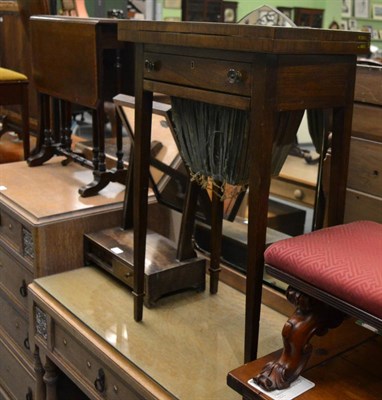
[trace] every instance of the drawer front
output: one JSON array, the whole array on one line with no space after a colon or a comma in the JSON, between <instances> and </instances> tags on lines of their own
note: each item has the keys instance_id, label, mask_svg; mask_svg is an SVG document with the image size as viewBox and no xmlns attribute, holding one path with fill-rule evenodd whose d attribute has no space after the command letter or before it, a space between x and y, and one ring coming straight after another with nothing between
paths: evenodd
<instances>
[{"instance_id":1,"label":"drawer front","mask_svg":"<svg viewBox=\"0 0 382 400\"><path fill-rule=\"evenodd\" d=\"M382 106L374 106L354 103L353 113L352 128L352 135L358 137L366 139L371 140L382 142Z\"/></svg>"},{"instance_id":2,"label":"drawer front","mask_svg":"<svg viewBox=\"0 0 382 400\"><path fill-rule=\"evenodd\" d=\"M24 356L31 358L32 356L29 345L28 330L28 322L24 315L23 317L1 294L0 296L0 324L7 333L12 340L16 343L18 347L21 351Z\"/></svg>"},{"instance_id":3,"label":"drawer front","mask_svg":"<svg viewBox=\"0 0 382 400\"><path fill-rule=\"evenodd\" d=\"M26 399L35 399L34 395L36 384L36 382L33 376L18 360L10 348L0 337L0 385L10 393L11 398L19 400Z\"/></svg>"},{"instance_id":4,"label":"drawer front","mask_svg":"<svg viewBox=\"0 0 382 400\"><path fill-rule=\"evenodd\" d=\"M0 248L0 287L13 301L17 303L26 310L28 305L27 290L27 286L33 281L33 274L21 265L10 255L4 250Z\"/></svg>"},{"instance_id":5,"label":"drawer front","mask_svg":"<svg viewBox=\"0 0 382 400\"><path fill-rule=\"evenodd\" d=\"M352 138L351 144L350 155L348 179L347 186L352 189L364 192L375 196L382 197L382 143L359 139Z\"/></svg>"},{"instance_id":6,"label":"drawer front","mask_svg":"<svg viewBox=\"0 0 382 400\"><path fill-rule=\"evenodd\" d=\"M360 220L364 220L364 219L382 223L382 198L377 197L368 195L364 193L348 189L346 194L345 213L344 222L350 222Z\"/></svg>"},{"instance_id":7,"label":"drawer front","mask_svg":"<svg viewBox=\"0 0 382 400\"><path fill-rule=\"evenodd\" d=\"M251 76L250 72L251 64L233 61L217 60L203 58L147 52L144 57L144 78L148 79L200 88L241 95L250 95L251 81Z\"/></svg>"},{"instance_id":8,"label":"drawer front","mask_svg":"<svg viewBox=\"0 0 382 400\"><path fill-rule=\"evenodd\" d=\"M273 195L288 199L301 204L309 206L314 206L315 198L315 190L311 189L304 186L281 180L282 179L273 178L271 181L270 193Z\"/></svg>"},{"instance_id":9,"label":"drawer front","mask_svg":"<svg viewBox=\"0 0 382 400\"><path fill-rule=\"evenodd\" d=\"M10 215L4 211L0 209L0 233L2 238L12 247L19 253L23 252L22 251L22 224Z\"/></svg>"},{"instance_id":10,"label":"drawer front","mask_svg":"<svg viewBox=\"0 0 382 400\"><path fill-rule=\"evenodd\" d=\"M113 259L113 275L119 279L131 288L135 287L134 286L134 271L130 266L125 263L123 263L116 259Z\"/></svg>"},{"instance_id":11,"label":"drawer front","mask_svg":"<svg viewBox=\"0 0 382 400\"><path fill-rule=\"evenodd\" d=\"M126 384L120 379L107 367L106 363L102 362L87 349L70 335L60 326L56 324L54 331L54 347L53 352L61 358L75 370L77 374L81 375L93 392L95 391L99 393L100 399L121 400L129 399L133 400L142 398L126 386Z\"/></svg>"},{"instance_id":12,"label":"drawer front","mask_svg":"<svg viewBox=\"0 0 382 400\"><path fill-rule=\"evenodd\" d=\"M93 263L107 271L113 275L131 288L133 288L134 282L134 271L132 267L126 263L121 262L120 260L109 251L94 243L91 239L85 238L85 257L87 261Z\"/></svg>"}]
</instances>

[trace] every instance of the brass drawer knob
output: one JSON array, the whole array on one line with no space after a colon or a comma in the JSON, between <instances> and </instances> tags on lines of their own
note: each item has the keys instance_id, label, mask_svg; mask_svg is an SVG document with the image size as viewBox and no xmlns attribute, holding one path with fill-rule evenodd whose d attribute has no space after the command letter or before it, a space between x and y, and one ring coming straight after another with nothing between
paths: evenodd
<instances>
[{"instance_id":1,"label":"brass drawer knob","mask_svg":"<svg viewBox=\"0 0 382 400\"><path fill-rule=\"evenodd\" d=\"M158 69L158 64L156 62L146 59L144 63L145 70L149 72L152 72Z\"/></svg>"},{"instance_id":2,"label":"brass drawer knob","mask_svg":"<svg viewBox=\"0 0 382 400\"><path fill-rule=\"evenodd\" d=\"M233 84L238 83L242 81L242 76L241 72L235 69L229 69L229 71L227 73L228 82L231 84Z\"/></svg>"},{"instance_id":3,"label":"brass drawer knob","mask_svg":"<svg viewBox=\"0 0 382 400\"><path fill-rule=\"evenodd\" d=\"M89 361L87 361L86 364L89 369L91 368L91 362Z\"/></svg>"},{"instance_id":4,"label":"brass drawer knob","mask_svg":"<svg viewBox=\"0 0 382 400\"><path fill-rule=\"evenodd\" d=\"M67 346L67 341L64 337L63 342L64 346Z\"/></svg>"},{"instance_id":5,"label":"brass drawer knob","mask_svg":"<svg viewBox=\"0 0 382 400\"><path fill-rule=\"evenodd\" d=\"M13 225L10 223L9 222L8 229L11 230L13 229Z\"/></svg>"},{"instance_id":6,"label":"brass drawer knob","mask_svg":"<svg viewBox=\"0 0 382 400\"><path fill-rule=\"evenodd\" d=\"M302 200L304 197L304 193L301 189L297 189L294 191L294 195L295 199Z\"/></svg>"}]
</instances>

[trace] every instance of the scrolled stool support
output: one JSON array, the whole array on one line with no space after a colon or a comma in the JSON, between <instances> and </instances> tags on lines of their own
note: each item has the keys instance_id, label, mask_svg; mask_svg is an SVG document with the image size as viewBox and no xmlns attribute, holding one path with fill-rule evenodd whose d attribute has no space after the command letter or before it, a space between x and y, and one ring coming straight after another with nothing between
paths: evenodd
<instances>
[{"instance_id":1,"label":"scrolled stool support","mask_svg":"<svg viewBox=\"0 0 382 400\"><path fill-rule=\"evenodd\" d=\"M309 342L314 335L322 336L332 329L340 325L345 318L343 313L290 287L289 287L286 294L289 301L296 306L295 312L288 320L284 326L282 333L284 348L280 358L267 364L266 364L261 372L253 379L257 384L268 391L286 389L298 377L306 365L312 353L312 346Z\"/></svg>"}]
</instances>

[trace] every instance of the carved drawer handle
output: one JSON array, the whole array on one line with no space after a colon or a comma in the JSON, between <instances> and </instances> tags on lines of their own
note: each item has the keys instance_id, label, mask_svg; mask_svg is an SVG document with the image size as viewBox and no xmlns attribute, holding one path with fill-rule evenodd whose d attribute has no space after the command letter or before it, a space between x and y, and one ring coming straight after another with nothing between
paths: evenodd
<instances>
[{"instance_id":1,"label":"carved drawer handle","mask_svg":"<svg viewBox=\"0 0 382 400\"><path fill-rule=\"evenodd\" d=\"M232 84L238 83L242 81L242 75L240 71L233 69L229 69L228 73L227 74L228 81L231 85Z\"/></svg>"},{"instance_id":2,"label":"carved drawer handle","mask_svg":"<svg viewBox=\"0 0 382 400\"><path fill-rule=\"evenodd\" d=\"M33 400L33 396L31 388L28 388L28 391L25 397L26 399L27 400Z\"/></svg>"},{"instance_id":3,"label":"carved drawer handle","mask_svg":"<svg viewBox=\"0 0 382 400\"><path fill-rule=\"evenodd\" d=\"M144 63L144 68L145 66L146 71L151 72L152 72L158 69L158 64L156 62L146 59Z\"/></svg>"},{"instance_id":4,"label":"carved drawer handle","mask_svg":"<svg viewBox=\"0 0 382 400\"><path fill-rule=\"evenodd\" d=\"M20 295L25 298L28 294L26 281L24 280L23 279L21 287L19 289Z\"/></svg>"},{"instance_id":5,"label":"carved drawer handle","mask_svg":"<svg viewBox=\"0 0 382 400\"><path fill-rule=\"evenodd\" d=\"M23 345L24 343L24 347L28 350L30 350L30 348L29 337L27 336L24 340Z\"/></svg>"},{"instance_id":6,"label":"carved drawer handle","mask_svg":"<svg viewBox=\"0 0 382 400\"><path fill-rule=\"evenodd\" d=\"M102 393L105 391L105 374L102 368L101 367L98 371L98 375L94 382L94 387L95 385L96 390Z\"/></svg>"}]
</instances>

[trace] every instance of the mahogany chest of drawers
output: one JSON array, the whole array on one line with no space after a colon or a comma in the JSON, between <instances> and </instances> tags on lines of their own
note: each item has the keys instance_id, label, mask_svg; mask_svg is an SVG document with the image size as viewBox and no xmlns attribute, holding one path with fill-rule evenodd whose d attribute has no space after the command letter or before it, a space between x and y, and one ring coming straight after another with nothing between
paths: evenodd
<instances>
[{"instance_id":1,"label":"mahogany chest of drawers","mask_svg":"<svg viewBox=\"0 0 382 400\"><path fill-rule=\"evenodd\" d=\"M382 67L374 66L364 66L358 65L356 77L355 98L353 113L352 133L347 188L345 212L345 221L349 222L361 219L367 219L382 223Z\"/></svg>"},{"instance_id":2,"label":"mahogany chest of drawers","mask_svg":"<svg viewBox=\"0 0 382 400\"><path fill-rule=\"evenodd\" d=\"M23 162L0 165L0 331L0 399L35 399L35 376L33 368L33 355L30 349L28 334L29 325L27 312L28 298L27 287L35 278L77 268L83 266L83 234L118 225L122 217L122 206L124 186L117 184L110 185L97 196L87 199L81 198L78 194L78 187L89 179L91 172L73 164L62 167L60 159L56 158L42 167L31 169Z\"/></svg>"}]
</instances>

